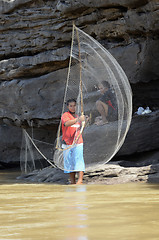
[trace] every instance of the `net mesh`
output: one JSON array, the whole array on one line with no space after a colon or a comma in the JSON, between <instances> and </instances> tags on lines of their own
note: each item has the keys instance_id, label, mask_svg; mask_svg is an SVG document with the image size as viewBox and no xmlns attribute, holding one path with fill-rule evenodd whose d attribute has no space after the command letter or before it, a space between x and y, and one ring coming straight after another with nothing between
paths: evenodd
<instances>
[{"instance_id":1,"label":"net mesh","mask_svg":"<svg viewBox=\"0 0 159 240\"><path fill-rule=\"evenodd\" d=\"M54 147L54 144L48 143L34 138L33 134L30 133L23 129L22 137L22 141L20 155L20 163L21 171L24 173L33 172L31 171L42 169L47 166L50 165L54 167L55 167L53 163L52 164L52 159ZM31 134L32 136L32 137L30 136Z\"/></svg>"},{"instance_id":2,"label":"net mesh","mask_svg":"<svg viewBox=\"0 0 159 240\"><path fill-rule=\"evenodd\" d=\"M84 108L84 114L89 116L89 123L83 128L81 124L81 129L76 136L82 134L84 141L84 157L86 169L108 162L116 153L122 145L130 125L132 112L132 94L129 82L123 70L111 54L98 42L81 30L75 26L73 26L72 42L71 49L70 60L63 107L62 114L68 110L66 104L67 100L72 98L76 99L76 113L79 117L83 113ZM68 148L74 148L76 143L75 138L72 145L62 150L61 131L61 122L58 131L56 148L53 159L55 163L59 168L64 169L64 154L69 154ZM102 124L102 117L98 108L103 107L102 111L104 111L103 101L104 97L107 98L106 94L110 96L110 100L106 99L107 100L106 104L108 108L107 118L108 122L107 124ZM107 93L104 94L99 91L100 85L104 86L104 82L108 83L109 88ZM70 169L71 172L74 169ZM102 104L102 106L97 107Z\"/></svg>"},{"instance_id":3,"label":"net mesh","mask_svg":"<svg viewBox=\"0 0 159 240\"><path fill-rule=\"evenodd\" d=\"M120 148L124 141L130 125L132 113L132 94L129 82L124 72L118 63L114 58L101 44L74 25L73 24L71 51L67 78L61 117L68 110L66 103L68 99L76 99L76 115L80 116L83 114L89 116L89 120L81 123L80 128L77 128L73 142L71 145L63 147L62 136L62 122L60 121L57 133L57 138L54 145L40 142L30 137L30 136L24 129L20 160L21 164L21 168L23 172L29 172L38 168L43 168L46 164L46 162L63 170L65 170L64 157L71 153L76 145L79 138L82 134L84 145L84 159L86 169L96 168L100 165L109 162ZM107 123L103 121L104 113L106 117ZM102 89L106 90L105 84L107 84L107 91L104 93ZM67 167L67 170L74 171L73 169Z\"/></svg>"}]
</instances>

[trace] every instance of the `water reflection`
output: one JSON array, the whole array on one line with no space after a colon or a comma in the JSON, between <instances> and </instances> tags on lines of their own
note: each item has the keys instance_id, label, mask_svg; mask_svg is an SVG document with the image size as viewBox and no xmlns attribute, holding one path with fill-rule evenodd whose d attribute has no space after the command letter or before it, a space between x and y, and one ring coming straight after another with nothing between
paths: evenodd
<instances>
[{"instance_id":1,"label":"water reflection","mask_svg":"<svg viewBox=\"0 0 159 240\"><path fill-rule=\"evenodd\" d=\"M66 188L66 192L72 193L64 197L64 201L66 204L64 208L64 211L67 217L67 222L65 226L65 236L66 234L65 240L88 240L87 231L88 226L87 221L88 221L88 217L87 213L88 205L86 202L86 191L87 189L85 185L82 185L78 186L74 186L76 187L69 186Z\"/></svg>"}]
</instances>

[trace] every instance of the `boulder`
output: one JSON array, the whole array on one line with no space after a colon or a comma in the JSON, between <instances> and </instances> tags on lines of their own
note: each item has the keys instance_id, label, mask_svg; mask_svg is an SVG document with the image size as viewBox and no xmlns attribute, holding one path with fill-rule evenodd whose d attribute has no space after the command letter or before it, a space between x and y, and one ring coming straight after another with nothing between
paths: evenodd
<instances>
[{"instance_id":1,"label":"boulder","mask_svg":"<svg viewBox=\"0 0 159 240\"><path fill-rule=\"evenodd\" d=\"M8 1L2 0L0 3L0 13L1 23L0 30L1 34L0 43L0 130L1 134L0 161L12 164L13 161L19 162L18 158L20 149L21 129L34 127L43 132L38 138L46 140L51 131L52 139L55 139L55 133L59 122L68 67L70 47L71 43L72 19L77 26L100 42L103 46L107 48L120 64L126 73L131 84L133 92L133 104L135 112L139 106L149 106L154 112L147 116L133 117L132 124L125 142L117 155L120 156L158 149L158 120L159 98L158 92L159 88L159 66L158 59L159 55L158 20L158 15L159 9L157 1L139 0L111 0L107 1L95 0L66 1L22 0Z\"/></svg>"},{"instance_id":2,"label":"boulder","mask_svg":"<svg viewBox=\"0 0 159 240\"><path fill-rule=\"evenodd\" d=\"M159 131L159 110L145 115L137 116L138 115L133 116L131 124L127 136L123 145L119 151L115 156L118 160L130 161L130 156L132 155L139 154L144 155L144 152L147 153L158 149ZM6 166L11 166L15 163L16 165L19 164L20 158L20 152L22 141L22 131L19 127L6 125L2 124L0 130L1 136L4 136L1 141L0 151L1 153L0 159L0 163ZM106 147L113 144L111 138L107 139L104 143L101 137L101 130L103 132L103 128L95 125L91 125L88 129L86 128L83 135L85 144L83 148L88 147L85 151L88 151L91 158L92 163L97 161L97 159L104 159L106 152ZM36 139L41 141L50 143L54 144L56 138L56 134L57 126L51 127L48 124L48 127L44 126L38 127L33 128L33 133L30 128L27 129L28 133ZM113 122L105 127L106 134L112 134L115 129L114 128ZM45 145L41 145L40 151L45 152ZM146 160L151 164L151 159L153 163L153 159L149 155L145 156L149 156L150 160ZM49 148L53 148L51 144ZM133 157L134 162L136 158ZM101 141L101 144L98 143ZM107 131L111 131L110 133Z\"/></svg>"},{"instance_id":3,"label":"boulder","mask_svg":"<svg viewBox=\"0 0 159 240\"><path fill-rule=\"evenodd\" d=\"M142 182L155 183L159 183L159 155L159 151L155 153L155 158L158 162L148 165L142 166L140 165L136 166L126 167L120 166L121 162L113 162L105 165L101 165L97 167L94 171L93 169L89 170L84 173L84 184L107 184L107 185L128 183L133 182ZM24 182L50 182L56 184L69 184L68 174L64 174L61 170L54 168L46 168L40 171L35 171L29 174L24 174L18 177L18 180Z\"/></svg>"},{"instance_id":4,"label":"boulder","mask_svg":"<svg viewBox=\"0 0 159 240\"><path fill-rule=\"evenodd\" d=\"M125 140L124 144L117 155L120 156L125 155L129 155L142 152L147 152L152 150L159 149L159 144L158 146L159 138L159 111L158 111L148 114L139 116L137 115L133 117L131 125Z\"/></svg>"}]
</instances>

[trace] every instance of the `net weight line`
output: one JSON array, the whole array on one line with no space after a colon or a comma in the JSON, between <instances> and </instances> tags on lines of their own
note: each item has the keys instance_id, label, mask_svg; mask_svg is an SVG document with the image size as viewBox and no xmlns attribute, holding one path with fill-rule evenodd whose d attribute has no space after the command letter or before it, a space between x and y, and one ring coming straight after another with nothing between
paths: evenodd
<instances>
[{"instance_id":1,"label":"net weight line","mask_svg":"<svg viewBox=\"0 0 159 240\"><path fill-rule=\"evenodd\" d=\"M23 129L24 133L24 135L26 135L28 139L29 137L29 139L35 148L42 157L53 167L56 168L58 167L53 163L51 163L53 162L49 159L41 152L32 139L25 129Z\"/></svg>"},{"instance_id":2,"label":"net weight line","mask_svg":"<svg viewBox=\"0 0 159 240\"><path fill-rule=\"evenodd\" d=\"M80 91L80 98L81 116L85 115L84 114L83 107L83 101L82 82L82 68L81 61L80 44L78 30L78 29L73 22L72 37L71 47L70 54L69 67L67 76L65 93L64 95L64 99L61 117L64 112L64 110L66 99L67 92L68 88L68 84L70 73L72 61L72 55L74 40L75 32L76 30L76 35L78 46L78 50L79 68L79 73L80 81L78 86ZM72 148L77 142L83 132L83 131L85 127L85 121L82 121L81 127L80 131L78 135L74 140L72 144L65 148L57 147L59 146L60 132L62 123L60 120L58 131L58 135L55 150L65 151ZM23 133L25 138L26 143L28 138L36 150L44 160L46 160L52 167L57 168L58 168L54 162L46 157L40 150L36 145L34 141L33 134L33 127L32 130L32 138L25 129L23 129ZM27 164L27 155L25 158L25 170L26 172ZM34 155L31 156L33 162L34 170L35 168ZM26 151L27 146L26 144L25 150Z\"/></svg>"}]
</instances>

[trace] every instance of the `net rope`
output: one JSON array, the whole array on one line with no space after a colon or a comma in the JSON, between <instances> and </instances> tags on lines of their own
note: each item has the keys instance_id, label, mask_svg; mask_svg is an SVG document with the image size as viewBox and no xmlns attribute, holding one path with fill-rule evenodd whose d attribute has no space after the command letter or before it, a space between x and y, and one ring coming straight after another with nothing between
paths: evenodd
<instances>
[{"instance_id":1,"label":"net rope","mask_svg":"<svg viewBox=\"0 0 159 240\"><path fill-rule=\"evenodd\" d=\"M28 170L36 169L36 162L41 161L42 158L52 166L56 166L65 171L64 160L64 152L70 154L69 153L76 145L81 135L83 136L84 144L84 157L86 169L95 168L110 161L115 154L119 151L124 141L131 122L132 112L132 91L128 80L122 68L112 55L97 41L83 31L78 28L73 24L71 48L70 51L70 57L63 102L61 116L68 111L66 103L69 99L76 99L76 116L86 115L90 116L88 123L82 122L80 126L76 131L74 135L73 144L63 147L62 136L62 121L60 120L56 139L54 152L52 144L48 145L34 139L25 131L23 131L23 143L21 158L22 171L27 170L26 163L29 165ZM105 112L108 122L103 124L99 124L103 119L98 107L98 103L102 103L103 109L108 109ZM106 83L108 83L107 92L102 93L101 86ZM41 151L39 148L41 147L47 150ZM73 171L71 167L69 171Z\"/></svg>"},{"instance_id":2,"label":"net rope","mask_svg":"<svg viewBox=\"0 0 159 240\"><path fill-rule=\"evenodd\" d=\"M85 115L93 115L92 120L93 123L82 129L82 131L78 134L82 134L84 139L84 157L87 170L90 166L92 168L107 162L118 152L124 141L130 125L132 112L132 94L129 82L123 70L111 54L100 44L94 39L75 26L73 26L73 30L70 59L70 63L68 73L64 103L69 99L72 98L76 99L76 105L77 109L76 113L78 116L82 114L84 108ZM116 100L116 111L117 115L115 119L109 120L109 124L101 126L95 126L95 119L99 114L95 108L96 102L100 97L97 90L96 93L93 88L97 87L105 81L108 82ZM73 149L77 142L74 140L72 145L62 150L61 133L61 125L60 123L57 138L57 148L54 153L54 161L58 167L65 170L63 151L67 151L69 149ZM107 152L101 146L102 154L96 151L101 140L102 138L102 145L105 145ZM96 136L96 131L100 133L99 142L96 140L94 145L92 141ZM68 110L65 104L61 116ZM114 134L112 137L111 131L107 129L110 125ZM110 143L106 144L109 138L111 139ZM70 169L71 172L74 169Z\"/></svg>"},{"instance_id":3,"label":"net rope","mask_svg":"<svg viewBox=\"0 0 159 240\"><path fill-rule=\"evenodd\" d=\"M81 59L80 46L80 42L78 32L78 30L74 23L73 25L72 36L71 49L70 54L70 58L68 72L66 84L64 99L63 103L62 112L61 116L62 116L65 110L65 106L68 99L67 94L68 89L69 85L70 75L72 60L72 56L74 40L74 36L75 32L76 32L78 48L78 52L79 66L79 87L80 101L79 98L79 94L78 97L78 101L77 99L78 105L80 102L80 111L82 116L84 114L83 107L83 101L82 84L82 70ZM59 125L57 134L56 149L63 151L65 151L69 149L76 144L84 129L85 125L85 121L82 122L82 126L79 133L78 134L74 140L72 144L65 148L62 148L60 144L59 143L60 139L61 131L62 120L60 120L60 124ZM69 95L69 98L71 98L71 95Z\"/></svg>"}]
</instances>

